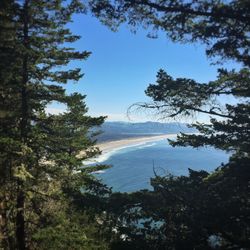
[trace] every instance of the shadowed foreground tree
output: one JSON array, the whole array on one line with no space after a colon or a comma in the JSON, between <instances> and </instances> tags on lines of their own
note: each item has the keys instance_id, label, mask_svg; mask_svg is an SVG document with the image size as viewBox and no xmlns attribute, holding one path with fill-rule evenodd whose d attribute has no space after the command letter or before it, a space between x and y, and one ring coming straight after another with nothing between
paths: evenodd
<instances>
[{"instance_id":1,"label":"shadowed foreground tree","mask_svg":"<svg viewBox=\"0 0 250 250\"><path fill-rule=\"evenodd\" d=\"M243 67L239 71L234 70L218 69L218 76L216 80L205 83L201 83L192 79L182 78L173 78L163 70L159 70L156 83L150 84L146 91L147 95L152 98L152 103L139 103L139 107L155 110L162 118L189 117L198 113L210 115L210 124L198 123L192 124L201 133L193 135L181 134L176 141L169 141L174 146L187 146L198 147L211 146L232 153L229 162L210 174L203 171L195 172L191 170L188 177L157 177L152 180L154 191L144 191L127 196L123 195L116 197L122 208L116 209L119 215L120 229L121 233L127 235L127 240L122 241L117 239L114 249L175 249L250 249L250 171L249 167L250 129L250 107L249 103L250 91L250 57L249 53L250 41L250 6L249 1L240 0L234 1L187 1L175 0L171 1L129 0L101 1L89 0L90 7L94 14L104 23L115 29L124 21L133 27L141 25L151 30L148 35L156 35L158 30L165 32L168 38L175 42L188 43L200 42L207 46L206 54L221 63L233 60ZM144 223L144 227L138 227L138 221ZM221 96L225 100L225 104L220 104Z\"/></svg>"},{"instance_id":2,"label":"shadowed foreground tree","mask_svg":"<svg viewBox=\"0 0 250 250\"><path fill-rule=\"evenodd\" d=\"M76 193L84 200L85 195L92 197L92 201L99 200L98 195L104 196L109 194L109 190L103 185L99 184L85 171L81 171L82 161L100 152L94 145L95 141L90 129L103 123L104 117L93 118L87 115L87 109L84 103L84 96L76 93L69 95L65 92L64 84L79 81L82 76L80 68L70 69L69 63L73 60L84 60L91 54L85 51L79 52L69 46L80 37L72 34L67 27L73 14L84 11L84 6L77 0L68 1L54 0L49 1L39 0L26 0L22 1L10 0L2 0L0 4L0 97L1 107L0 118L1 122L0 133L0 187L0 249L106 249L106 244L97 234L100 227L93 215L95 205L91 209L87 208L88 199L80 212L72 195ZM58 115L46 114L46 108L53 101L61 103L67 107L66 111Z\"/></svg>"}]
</instances>

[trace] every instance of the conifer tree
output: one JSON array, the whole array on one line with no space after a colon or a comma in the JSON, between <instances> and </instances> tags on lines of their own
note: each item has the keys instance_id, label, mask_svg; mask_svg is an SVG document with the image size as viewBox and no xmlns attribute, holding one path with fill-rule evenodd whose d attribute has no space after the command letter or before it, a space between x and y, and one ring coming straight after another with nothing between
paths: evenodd
<instances>
[{"instance_id":1,"label":"conifer tree","mask_svg":"<svg viewBox=\"0 0 250 250\"><path fill-rule=\"evenodd\" d=\"M63 87L66 83L79 81L83 75L80 68L71 69L68 65L72 60L86 60L90 53L86 51L81 52L77 51L69 45L81 37L72 34L67 25L72 19L72 14L84 12L84 7L79 0L68 1L58 0L26 0L22 1L10 0L0 2L0 70L1 92L1 135L0 139L1 153L0 180L1 188L0 223L1 229L0 233L1 243L0 247L6 249L26 249L39 248L39 243L42 247L41 239L45 242L42 234L48 226L56 231L56 227L66 229L60 234L60 230L54 235L65 242L65 249L67 249L67 236L77 235L78 241L76 240L77 249L89 249L85 243L89 241L90 234L85 234L86 225L79 226L79 221L74 220L78 228L74 234L74 225L69 223L70 216L75 217L69 209L73 198L65 191L74 190L80 192L80 187L84 188L87 182L88 177L87 173L81 171L83 160L98 153L98 149L94 145L92 128L103 123L104 117L93 118L86 115L87 111L83 95L77 94L68 95ZM62 103L67 106L67 110L59 115L46 114L46 107L54 101ZM62 247L54 242L51 246L58 249ZM107 189L103 185L104 193Z\"/></svg>"}]
</instances>

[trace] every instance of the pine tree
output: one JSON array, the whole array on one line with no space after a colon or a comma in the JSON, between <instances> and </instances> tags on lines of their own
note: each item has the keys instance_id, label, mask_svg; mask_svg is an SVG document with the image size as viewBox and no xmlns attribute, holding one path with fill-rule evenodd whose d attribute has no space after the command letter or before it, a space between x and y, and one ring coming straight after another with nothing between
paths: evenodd
<instances>
[{"instance_id":1,"label":"pine tree","mask_svg":"<svg viewBox=\"0 0 250 250\"><path fill-rule=\"evenodd\" d=\"M72 34L66 26L71 21L73 13L80 13L84 11L84 6L77 0L67 1L55 0L49 1L39 0L14 1L0 1L0 50L1 110L1 193L1 220L1 229L0 233L1 245L4 249L18 249L39 248L39 238L43 229L61 227L65 224L66 231L62 232L58 231L57 236L67 242L66 235L72 236L74 225L69 223L70 216L75 217L70 210L73 197L66 191L75 189L81 196L80 187L84 188L89 178L87 173L81 172L82 160L100 152L94 145L92 128L103 123L104 117L93 118L86 115L87 109L84 103L84 96L77 94L67 95L63 85L73 81L77 83L83 75L80 68L70 69L67 65L73 60L84 60L91 54L87 51L79 52L67 45L74 42L81 37ZM60 115L51 115L46 113L46 108L53 100L65 104L69 109ZM79 222L74 220L79 241L75 242L79 249L86 249L86 244L81 248L81 244L89 242L83 230L79 228ZM61 248L54 243L54 248ZM58 216L57 210L61 211Z\"/></svg>"}]
</instances>

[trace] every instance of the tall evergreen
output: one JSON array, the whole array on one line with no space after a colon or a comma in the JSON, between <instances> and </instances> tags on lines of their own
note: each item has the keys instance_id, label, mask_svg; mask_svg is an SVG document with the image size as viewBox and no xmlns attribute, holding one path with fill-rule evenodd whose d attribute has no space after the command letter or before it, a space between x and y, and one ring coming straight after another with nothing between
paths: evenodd
<instances>
[{"instance_id":1,"label":"tall evergreen","mask_svg":"<svg viewBox=\"0 0 250 250\"><path fill-rule=\"evenodd\" d=\"M84 12L84 6L77 0L68 1L58 0L27 0L21 1L8 0L0 2L0 66L1 94L1 138L1 153L0 182L1 186L0 225L1 248L8 249L30 249L42 246L46 241L42 234L48 226L59 230L54 236L64 240L65 245L61 249L67 249L67 236L79 238L74 242L78 245L78 249L88 249L86 243L90 234L86 234L85 229L88 230L86 225L74 232L74 226L68 222L72 213L69 207L73 198L68 194L67 189L80 191L80 187L84 188L89 177L85 172L81 172L82 161L87 158L99 152L95 147L91 128L99 125L103 122L104 117L93 118L87 115L87 109L84 103L84 96L77 94L68 95L65 91L64 85L70 82L78 82L83 75L80 68L71 69L69 63L73 60L86 60L90 53L86 51L80 52L71 47L70 44L78 40L79 36L72 34L67 24L72 21L72 14ZM47 105L51 104L54 100L67 106L67 110L58 116L45 113ZM50 246L59 249L55 242ZM66 230L60 234L60 227Z\"/></svg>"}]
</instances>

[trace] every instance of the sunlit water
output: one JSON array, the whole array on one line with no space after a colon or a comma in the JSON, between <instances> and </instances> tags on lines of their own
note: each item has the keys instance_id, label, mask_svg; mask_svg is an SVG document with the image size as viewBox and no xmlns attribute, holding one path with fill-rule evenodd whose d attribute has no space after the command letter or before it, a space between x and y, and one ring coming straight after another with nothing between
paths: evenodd
<instances>
[{"instance_id":1,"label":"sunlit water","mask_svg":"<svg viewBox=\"0 0 250 250\"><path fill-rule=\"evenodd\" d=\"M114 190L112 191L129 192L136 191L142 189L153 189L150 185L150 178L154 176L154 171L161 176L170 173L177 176L182 175L188 175L188 168L195 170L204 170L211 172L222 163L228 163L229 155L222 151L208 147L206 148L194 149L190 147L172 147L165 140L150 142L141 145L136 145L117 150L100 157L99 162L103 164L108 164L112 166L111 168L101 172L95 175Z\"/></svg>"}]
</instances>

